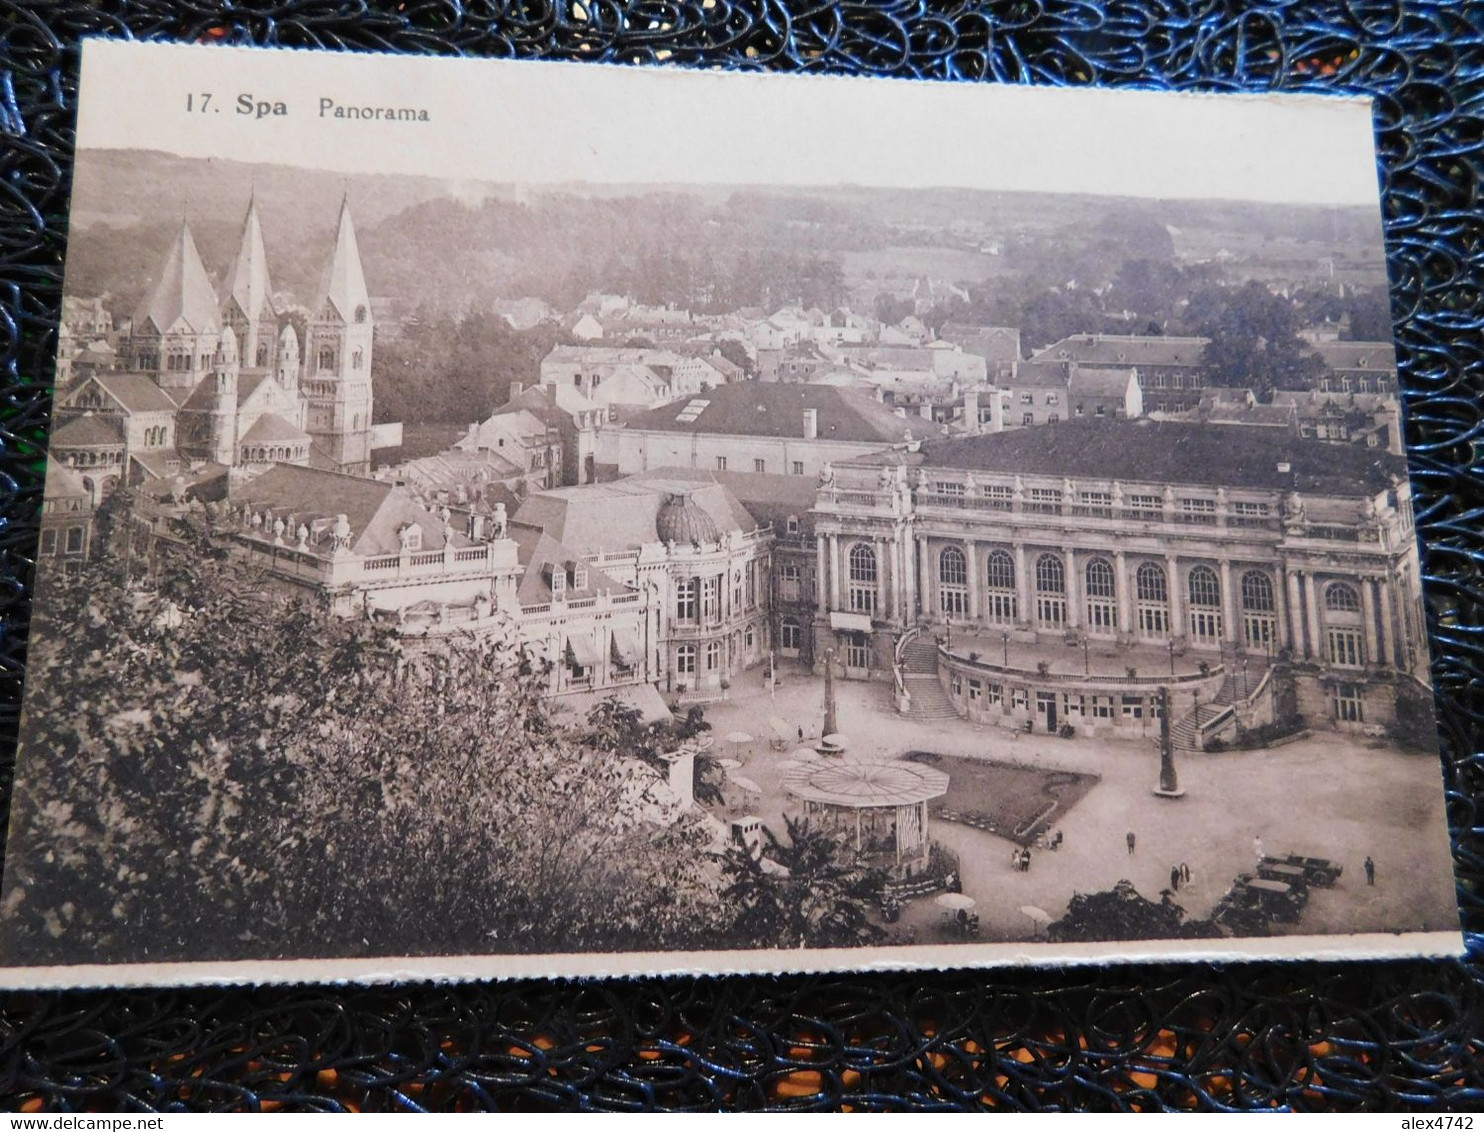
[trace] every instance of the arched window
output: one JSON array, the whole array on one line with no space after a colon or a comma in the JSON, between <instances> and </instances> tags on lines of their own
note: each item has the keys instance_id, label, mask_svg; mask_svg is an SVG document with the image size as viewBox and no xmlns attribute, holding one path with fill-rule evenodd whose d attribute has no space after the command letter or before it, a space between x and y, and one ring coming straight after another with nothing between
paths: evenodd
<instances>
[{"instance_id":1,"label":"arched window","mask_svg":"<svg viewBox=\"0 0 1484 1132\"><path fill-rule=\"evenodd\" d=\"M1272 612L1275 608L1272 581L1265 572L1253 570L1243 574L1241 581L1241 597L1243 609L1254 612Z\"/></svg>"},{"instance_id":2,"label":"arched window","mask_svg":"<svg viewBox=\"0 0 1484 1132\"><path fill-rule=\"evenodd\" d=\"M359 305L355 308L354 315L354 320L357 324L364 323L367 317L367 308L363 305Z\"/></svg>"},{"instance_id":3,"label":"arched window","mask_svg":"<svg viewBox=\"0 0 1484 1132\"><path fill-rule=\"evenodd\" d=\"M1098 557L1090 560L1085 568L1085 584L1087 604L1087 625L1090 631L1110 635L1116 631L1118 618L1117 611L1115 574L1112 566L1106 559Z\"/></svg>"},{"instance_id":4,"label":"arched window","mask_svg":"<svg viewBox=\"0 0 1484 1132\"><path fill-rule=\"evenodd\" d=\"M798 620L790 618L783 618L780 627L780 646L785 656L798 656L802 648L803 630L802 624Z\"/></svg>"},{"instance_id":5,"label":"arched window","mask_svg":"<svg viewBox=\"0 0 1484 1132\"><path fill-rule=\"evenodd\" d=\"M964 552L956 546L949 546L942 550L939 557L939 579L940 609L946 615L952 617L963 617L968 615L968 573L967 562Z\"/></svg>"},{"instance_id":6,"label":"arched window","mask_svg":"<svg viewBox=\"0 0 1484 1132\"><path fill-rule=\"evenodd\" d=\"M1168 636L1170 631L1167 578L1163 568L1152 562L1144 562L1138 568L1135 575L1135 588L1138 635L1147 638L1160 638Z\"/></svg>"},{"instance_id":7,"label":"arched window","mask_svg":"<svg viewBox=\"0 0 1484 1132\"><path fill-rule=\"evenodd\" d=\"M269 346L265 343L258 344L256 355L256 366L259 368L266 368L270 365Z\"/></svg>"},{"instance_id":8,"label":"arched window","mask_svg":"<svg viewBox=\"0 0 1484 1132\"><path fill-rule=\"evenodd\" d=\"M335 353L333 347L323 347L319 350L318 359L318 369L324 371L333 370L335 367Z\"/></svg>"},{"instance_id":9,"label":"arched window","mask_svg":"<svg viewBox=\"0 0 1484 1132\"><path fill-rule=\"evenodd\" d=\"M1241 576L1240 586L1243 638L1247 647L1271 652L1276 640L1276 625L1274 591L1271 579L1264 571L1248 570Z\"/></svg>"},{"instance_id":10,"label":"arched window","mask_svg":"<svg viewBox=\"0 0 1484 1132\"><path fill-rule=\"evenodd\" d=\"M676 658L676 676L681 679L687 679L695 676L697 655L696 645L690 644L684 644L677 647Z\"/></svg>"},{"instance_id":11,"label":"arched window","mask_svg":"<svg viewBox=\"0 0 1484 1132\"><path fill-rule=\"evenodd\" d=\"M1036 603L1037 620L1042 626L1056 628L1064 626L1066 622L1065 568L1060 558L1054 554L1046 553L1037 558L1035 565Z\"/></svg>"},{"instance_id":12,"label":"arched window","mask_svg":"<svg viewBox=\"0 0 1484 1132\"><path fill-rule=\"evenodd\" d=\"M851 610L871 614L875 613L877 606L877 564L875 551L869 544L855 543L848 552L848 596Z\"/></svg>"},{"instance_id":13,"label":"arched window","mask_svg":"<svg viewBox=\"0 0 1484 1132\"><path fill-rule=\"evenodd\" d=\"M712 641L707 644L706 649L706 665L707 671L717 671L721 666L721 643L717 641Z\"/></svg>"},{"instance_id":14,"label":"arched window","mask_svg":"<svg viewBox=\"0 0 1484 1132\"><path fill-rule=\"evenodd\" d=\"M358 347L354 351L352 357L352 368L358 370L362 369L364 357L362 349Z\"/></svg>"},{"instance_id":15,"label":"arched window","mask_svg":"<svg viewBox=\"0 0 1484 1132\"><path fill-rule=\"evenodd\" d=\"M1222 635L1221 594L1220 582L1214 570L1202 565L1191 567L1188 577L1188 591L1190 604L1189 619L1190 633L1193 640L1200 644L1218 644Z\"/></svg>"},{"instance_id":16,"label":"arched window","mask_svg":"<svg viewBox=\"0 0 1484 1132\"><path fill-rule=\"evenodd\" d=\"M1325 587L1323 596L1325 637L1328 657L1331 663L1343 667L1362 667L1366 659L1360 598L1354 586L1336 581Z\"/></svg>"},{"instance_id":17,"label":"arched window","mask_svg":"<svg viewBox=\"0 0 1484 1132\"><path fill-rule=\"evenodd\" d=\"M1014 560L1008 552L1002 549L994 549L987 557L986 573L987 587L985 615L990 622L1006 624L1013 623L1017 614L1016 581Z\"/></svg>"}]
</instances>

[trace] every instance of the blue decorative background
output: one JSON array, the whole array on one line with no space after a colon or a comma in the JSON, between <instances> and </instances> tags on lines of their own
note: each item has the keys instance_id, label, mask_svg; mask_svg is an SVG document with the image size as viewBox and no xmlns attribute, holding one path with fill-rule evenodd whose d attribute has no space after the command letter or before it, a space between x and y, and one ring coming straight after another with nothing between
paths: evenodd
<instances>
[{"instance_id":1,"label":"blue decorative background","mask_svg":"<svg viewBox=\"0 0 1484 1132\"><path fill-rule=\"evenodd\" d=\"M79 38L90 34L437 54L538 57L999 82L1354 93L1375 95L1392 296L1425 556L1450 812L1470 959L1461 962L1137 967L1096 970L501 984L448 987L15 994L0 998L0 1101L25 1109L276 1108L1117 1108L1477 1109L1484 1105L1484 763L1478 751L1484 730L1484 477L1475 449L1484 415L1484 228L1478 188L1484 157L1484 5L1458 0L887 0L875 3L786 0L408 0L0 1L0 750L13 751L63 258Z\"/></svg>"}]
</instances>

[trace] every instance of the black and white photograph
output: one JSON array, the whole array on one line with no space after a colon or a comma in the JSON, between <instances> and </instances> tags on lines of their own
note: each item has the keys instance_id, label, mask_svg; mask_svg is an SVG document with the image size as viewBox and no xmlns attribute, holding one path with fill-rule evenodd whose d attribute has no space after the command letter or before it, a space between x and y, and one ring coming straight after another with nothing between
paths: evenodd
<instances>
[{"instance_id":1,"label":"black and white photograph","mask_svg":"<svg viewBox=\"0 0 1484 1132\"><path fill-rule=\"evenodd\" d=\"M1307 96L1195 96L92 42L87 44L24 709L0 905L0 981L26 986L851 969L1262 957L1451 955L1461 952L1368 101Z\"/></svg>"}]
</instances>

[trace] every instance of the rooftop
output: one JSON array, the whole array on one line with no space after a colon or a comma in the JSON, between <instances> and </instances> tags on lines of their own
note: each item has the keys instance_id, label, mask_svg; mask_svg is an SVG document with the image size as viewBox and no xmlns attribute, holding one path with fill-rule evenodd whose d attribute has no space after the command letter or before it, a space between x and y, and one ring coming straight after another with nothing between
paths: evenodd
<instances>
[{"instance_id":1,"label":"rooftop","mask_svg":"<svg viewBox=\"0 0 1484 1132\"><path fill-rule=\"evenodd\" d=\"M1390 342L1332 341L1315 344L1314 350L1331 370L1349 370L1368 369L1384 371L1396 371L1397 365L1394 348Z\"/></svg>"},{"instance_id":2,"label":"rooftop","mask_svg":"<svg viewBox=\"0 0 1484 1132\"><path fill-rule=\"evenodd\" d=\"M1084 335L1070 336L1039 351L1033 356L1035 360L1063 359L1074 360L1086 365L1179 366L1197 366L1202 364L1203 352L1210 339L1199 337L1116 335Z\"/></svg>"},{"instance_id":3,"label":"rooftop","mask_svg":"<svg viewBox=\"0 0 1484 1132\"><path fill-rule=\"evenodd\" d=\"M51 434L50 443L51 448L83 448L124 447L124 440L116 425L110 420L87 413L61 425Z\"/></svg>"},{"instance_id":4,"label":"rooftop","mask_svg":"<svg viewBox=\"0 0 1484 1132\"><path fill-rule=\"evenodd\" d=\"M915 422L896 415L869 396L852 390L819 385L788 385L749 382L718 387L698 396L648 411L630 419L629 428L654 431L793 438L804 438L803 409L815 409L818 415L817 434L819 440L891 444L902 440Z\"/></svg>"},{"instance_id":5,"label":"rooftop","mask_svg":"<svg viewBox=\"0 0 1484 1132\"><path fill-rule=\"evenodd\" d=\"M911 466L1094 479L1309 492L1353 497L1369 494L1407 471L1404 458L1373 449L1297 438L1283 431L1228 425L1082 419L995 434L926 440L906 461ZM858 463L898 462L896 452L863 457ZM1287 463L1289 471L1279 472L1279 463Z\"/></svg>"}]
</instances>

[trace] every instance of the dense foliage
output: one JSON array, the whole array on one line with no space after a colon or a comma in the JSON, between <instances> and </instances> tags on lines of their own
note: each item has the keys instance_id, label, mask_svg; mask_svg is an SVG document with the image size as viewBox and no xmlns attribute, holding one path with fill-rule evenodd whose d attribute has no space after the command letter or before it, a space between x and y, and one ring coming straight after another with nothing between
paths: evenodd
<instances>
[{"instance_id":1,"label":"dense foliage","mask_svg":"<svg viewBox=\"0 0 1484 1132\"><path fill-rule=\"evenodd\" d=\"M99 523L104 553L77 576L47 575L36 602L27 709L4 898L3 955L22 963L481 952L536 952L770 945L720 895L741 862L714 851L714 830L696 810L655 820L658 776L641 760L705 726L698 717L644 733L644 744L630 745L635 721L608 712L588 726L559 727L537 694L528 665L508 634L417 648L369 622L334 618L302 592L284 592L225 554L192 522L147 549L126 538L128 502L120 491ZM757 890L786 919L798 888L770 875ZM838 938L832 918L820 936Z\"/></svg>"}]
</instances>

